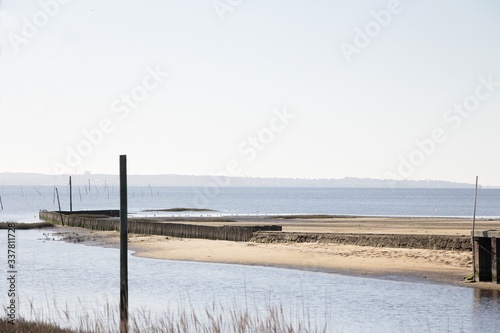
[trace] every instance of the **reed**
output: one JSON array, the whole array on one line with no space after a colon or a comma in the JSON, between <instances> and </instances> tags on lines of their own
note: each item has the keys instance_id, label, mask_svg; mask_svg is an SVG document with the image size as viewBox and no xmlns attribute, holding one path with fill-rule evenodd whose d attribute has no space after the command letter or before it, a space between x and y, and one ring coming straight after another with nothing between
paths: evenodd
<instances>
[{"instance_id":1,"label":"reed","mask_svg":"<svg viewBox=\"0 0 500 333\"><path fill-rule=\"evenodd\" d=\"M15 325L8 323L7 319L3 318L0 321L0 332L11 333L71 333L78 332L76 331L62 328L56 325L42 322L28 321L21 320Z\"/></svg>"},{"instance_id":2,"label":"reed","mask_svg":"<svg viewBox=\"0 0 500 333\"><path fill-rule=\"evenodd\" d=\"M192 310L168 310L158 317L153 316L147 309L143 309L131 315L129 321L129 333L136 333L148 332L155 333L184 333L188 332L221 333L248 333L252 332L267 333L273 333L282 332L293 333L297 332L324 333L329 331L326 324L320 326L310 323L306 310L300 311L306 318L297 318L290 320L286 315L282 306L269 306L266 312L251 312L247 309L240 309L233 307L228 308L222 305L213 304L200 312ZM35 311L31 303L31 319L22 318L13 325L9 323L6 318L0 318L0 332L25 333L29 332L44 333L97 333L118 332L119 318L119 308L106 303L102 309L89 311L83 308L78 310L79 317L73 317L67 309L60 309L52 310L54 318L44 318L48 311ZM54 305L58 304L54 301Z\"/></svg>"}]
</instances>

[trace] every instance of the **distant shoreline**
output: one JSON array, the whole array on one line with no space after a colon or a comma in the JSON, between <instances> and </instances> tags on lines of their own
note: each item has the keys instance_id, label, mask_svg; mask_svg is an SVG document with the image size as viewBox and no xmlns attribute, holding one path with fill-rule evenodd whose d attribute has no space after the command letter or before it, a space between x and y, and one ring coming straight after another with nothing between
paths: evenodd
<instances>
[{"instance_id":1,"label":"distant shoreline","mask_svg":"<svg viewBox=\"0 0 500 333\"><path fill-rule=\"evenodd\" d=\"M161 186L198 187L202 188L215 186L220 187L311 187L354 188L473 188L475 184L440 180L399 180L368 178L347 177L341 178L290 178L268 177L226 177L210 175L174 175L170 174L150 175L133 175L128 175L128 186L137 186L154 187ZM93 184L112 186L118 186L119 182L118 175L112 174L91 174L93 173L52 175L36 173L20 173L0 172L0 185L18 186L21 184L25 186L31 186L46 185L50 186L59 185L66 185L68 178L72 176L73 184L85 184L89 183ZM481 183L481 188L500 188L500 185L486 186Z\"/></svg>"}]
</instances>

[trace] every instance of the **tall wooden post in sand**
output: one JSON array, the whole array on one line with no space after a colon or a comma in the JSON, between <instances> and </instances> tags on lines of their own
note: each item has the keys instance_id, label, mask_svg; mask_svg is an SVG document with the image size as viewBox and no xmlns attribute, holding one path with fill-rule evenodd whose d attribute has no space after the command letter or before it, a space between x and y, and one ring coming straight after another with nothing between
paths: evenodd
<instances>
[{"instance_id":1,"label":"tall wooden post in sand","mask_svg":"<svg viewBox=\"0 0 500 333\"><path fill-rule=\"evenodd\" d=\"M120 155L120 333L128 333L128 260L127 256L128 244L128 232L127 209L127 174L126 155Z\"/></svg>"}]
</instances>

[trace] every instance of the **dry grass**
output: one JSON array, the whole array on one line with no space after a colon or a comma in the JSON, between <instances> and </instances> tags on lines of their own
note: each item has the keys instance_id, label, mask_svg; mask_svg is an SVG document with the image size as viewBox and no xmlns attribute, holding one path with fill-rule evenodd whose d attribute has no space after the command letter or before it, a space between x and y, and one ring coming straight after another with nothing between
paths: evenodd
<instances>
[{"instance_id":1,"label":"dry grass","mask_svg":"<svg viewBox=\"0 0 500 333\"><path fill-rule=\"evenodd\" d=\"M41 322L25 321L19 321L14 325L9 323L7 319L3 318L0 321L0 332L7 333L72 333L76 331L68 329L64 329L56 325Z\"/></svg>"},{"instance_id":2,"label":"dry grass","mask_svg":"<svg viewBox=\"0 0 500 333\"><path fill-rule=\"evenodd\" d=\"M301 311L307 323L301 318L296 318L291 321L285 314L283 307L270 307L263 313L258 311L250 312L246 309L242 310L233 307L229 308L214 304L200 313L192 310L173 310L163 313L160 317L154 316L147 310L143 309L129 317L129 333L136 333L148 332L153 333L186 333L190 332L203 333L264 333L329 332L326 326L319 328L309 322L307 312ZM50 318L41 318L45 310L35 311L31 303L31 319L20 319L16 325L9 324L6 318L0 318L0 332L13 333L98 333L119 332L119 313L118 306L112 306L107 303L101 311L96 310L88 311L80 308L78 318L73 317L68 309L56 309L54 316L58 319Z\"/></svg>"}]
</instances>

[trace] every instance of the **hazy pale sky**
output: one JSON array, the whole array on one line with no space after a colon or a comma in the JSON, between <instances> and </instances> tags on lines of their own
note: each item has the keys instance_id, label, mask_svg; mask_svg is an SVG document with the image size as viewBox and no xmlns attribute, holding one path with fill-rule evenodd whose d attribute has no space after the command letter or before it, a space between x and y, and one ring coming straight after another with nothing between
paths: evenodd
<instances>
[{"instance_id":1,"label":"hazy pale sky","mask_svg":"<svg viewBox=\"0 0 500 333\"><path fill-rule=\"evenodd\" d=\"M392 1L202 0L100 1L90 0L0 0L0 172L83 173L118 173L118 154L127 154L130 174L227 174L238 176L317 178L368 177L372 178L431 179L472 182L477 174L482 184L500 185L500 23L500 2L493 0Z\"/></svg>"}]
</instances>

